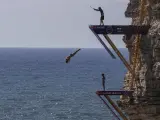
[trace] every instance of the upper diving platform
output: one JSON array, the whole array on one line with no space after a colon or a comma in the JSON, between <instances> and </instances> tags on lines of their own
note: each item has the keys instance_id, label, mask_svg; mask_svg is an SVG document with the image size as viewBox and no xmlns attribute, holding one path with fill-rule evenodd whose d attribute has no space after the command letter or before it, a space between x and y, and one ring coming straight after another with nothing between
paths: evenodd
<instances>
[{"instance_id":1,"label":"upper diving platform","mask_svg":"<svg viewBox=\"0 0 160 120\"><path fill-rule=\"evenodd\" d=\"M89 28L93 30L96 34L127 34L125 35L140 34L145 35L147 34L150 27L149 25L136 26L134 25L89 25Z\"/></svg>"}]
</instances>

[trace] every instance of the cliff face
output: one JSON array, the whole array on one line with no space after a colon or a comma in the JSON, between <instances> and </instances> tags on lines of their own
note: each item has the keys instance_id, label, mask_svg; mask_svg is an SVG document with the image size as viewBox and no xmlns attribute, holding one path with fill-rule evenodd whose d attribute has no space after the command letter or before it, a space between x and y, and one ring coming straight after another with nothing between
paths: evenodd
<instances>
[{"instance_id":1,"label":"cliff face","mask_svg":"<svg viewBox=\"0 0 160 120\"><path fill-rule=\"evenodd\" d=\"M146 12L143 22L144 25L151 25L151 29L150 27L148 34L146 36L142 36L142 38L140 42L140 55L141 67L136 71L136 75L138 79L137 81L137 85L135 89L135 91L133 95L134 97L134 101L132 105L127 102L129 101L128 97L122 96L121 97L121 102L122 102L121 106L124 110L129 116L131 120L160 120L160 0L145 0L145 4ZM134 25L138 25L139 23L139 10L140 10L139 6L140 0L130 0L130 1L127 8L125 12L125 16L128 17L132 18L132 24ZM129 84L131 80L132 79L130 74L128 73L127 73L124 80L124 89L129 90ZM131 41L133 45L134 44L135 36L131 36L133 37L128 41ZM131 55L132 56L131 50L129 51Z\"/></svg>"}]
</instances>

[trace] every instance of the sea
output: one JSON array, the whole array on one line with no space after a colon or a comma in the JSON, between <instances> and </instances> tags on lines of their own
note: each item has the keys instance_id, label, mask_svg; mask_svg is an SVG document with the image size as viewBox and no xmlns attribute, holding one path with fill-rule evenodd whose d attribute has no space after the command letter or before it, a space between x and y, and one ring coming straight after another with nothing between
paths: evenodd
<instances>
[{"instance_id":1,"label":"sea","mask_svg":"<svg viewBox=\"0 0 160 120\"><path fill-rule=\"evenodd\" d=\"M116 55L117 59L112 59L110 55L104 49L92 48L85 48L80 50L71 60L67 65L65 62L65 58L76 50L75 48L0 48L0 120L117 120L111 113L100 98L96 95L96 91L102 90L102 80L101 74L104 73L106 77L106 90L120 90L123 85L124 76L127 70L120 59ZM119 49L127 60L128 58L128 53L127 49ZM115 101L119 99L119 96L114 96L111 98Z\"/></svg>"}]
</instances>

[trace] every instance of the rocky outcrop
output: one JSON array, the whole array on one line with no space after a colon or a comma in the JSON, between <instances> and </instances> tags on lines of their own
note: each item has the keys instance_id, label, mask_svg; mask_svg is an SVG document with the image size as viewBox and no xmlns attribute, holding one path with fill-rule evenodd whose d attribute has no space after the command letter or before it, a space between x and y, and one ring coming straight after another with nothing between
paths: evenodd
<instances>
[{"instance_id":1,"label":"rocky outcrop","mask_svg":"<svg viewBox=\"0 0 160 120\"><path fill-rule=\"evenodd\" d=\"M130 98L126 96L121 96L121 100L118 102L119 104L129 116L130 120L160 120L160 0L146 0L145 3L146 13L143 22L144 25L151 25L151 29L150 27L148 34L146 36L142 36L142 38L140 42L140 59L141 65L140 67L136 69L136 76L137 76L135 89L133 95L134 100L132 104L130 102L129 104ZM134 25L138 25L139 23L139 13L140 7L139 9L140 0L130 0L130 1L127 8L125 12L125 16L127 17L131 17L132 19L132 24ZM129 85L132 78L129 72L125 75L124 84L124 89L126 90L130 90ZM132 36L130 40L134 45L135 36ZM131 57L133 56L131 52Z\"/></svg>"}]
</instances>

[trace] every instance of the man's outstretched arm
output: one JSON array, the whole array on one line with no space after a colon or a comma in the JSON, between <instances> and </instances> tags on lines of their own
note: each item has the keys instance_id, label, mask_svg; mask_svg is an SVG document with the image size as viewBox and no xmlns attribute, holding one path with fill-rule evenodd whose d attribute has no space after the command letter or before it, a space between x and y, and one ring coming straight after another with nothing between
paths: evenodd
<instances>
[{"instance_id":1,"label":"man's outstretched arm","mask_svg":"<svg viewBox=\"0 0 160 120\"><path fill-rule=\"evenodd\" d=\"M99 9L92 8L96 11L99 11Z\"/></svg>"}]
</instances>

